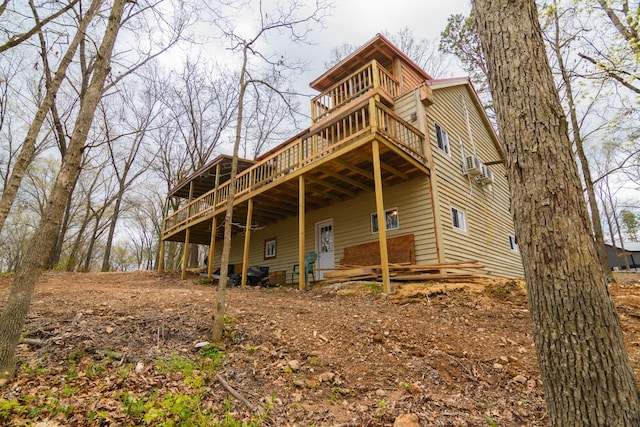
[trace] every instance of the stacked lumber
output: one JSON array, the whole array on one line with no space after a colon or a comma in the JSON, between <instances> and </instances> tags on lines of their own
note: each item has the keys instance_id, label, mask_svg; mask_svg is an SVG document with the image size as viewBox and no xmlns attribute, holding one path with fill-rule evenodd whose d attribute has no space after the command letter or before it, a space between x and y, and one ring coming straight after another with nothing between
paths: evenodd
<instances>
[{"instance_id":1,"label":"stacked lumber","mask_svg":"<svg viewBox=\"0 0 640 427\"><path fill-rule=\"evenodd\" d=\"M474 260L448 262L431 264L389 263L390 280L395 281L451 280L466 280L483 277L487 273L483 266ZM323 283L333 283L345 281L372 280L382 280L382 265L376 265L360 266L356 265L341 265L330 272L325 272Z\"/></svg>"}]
</instances>

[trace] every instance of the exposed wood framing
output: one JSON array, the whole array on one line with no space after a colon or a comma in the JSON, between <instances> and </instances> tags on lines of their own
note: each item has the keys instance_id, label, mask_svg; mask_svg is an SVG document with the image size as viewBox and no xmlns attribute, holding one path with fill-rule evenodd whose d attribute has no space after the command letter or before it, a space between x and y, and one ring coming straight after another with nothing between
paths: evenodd
<instances>
[{"instance_id":1,"label":"exposed wood framing","mask_svg":"<svg viewBox=\"0 0 640 427\"><path fill-rule=\"evenodd\" d=\"M207 275L208 279L211 280L212 276L214 260L214 254L216 237L217 221L217 217L214 216L212 219L212 226L211 224L212 229L209 250L208 254Z\"/></svg>"},{"instance_id":2,"label":"exposed wood framing","mask_svg":"<svg viewBox=\"0 0 640 427\"><path fill-rule=\"evenodd\" d=\"M305 286L305 281L302 277L307 275L303 272L304 268L305 242L305 179L303 175L299 175L299 180L299 244L298 253L299 289L303 290Z\"/></svg>"},{"instance_id":3,"label":"exposed wood framing","mask_svg":"<svg viewBox=\"0 0 640 427\"><path fill-rule=\"evenodd\" d=\"M187 228L184 241L183 248L182 266L181 271L181 279L185 279L188 260L188 255L189 241L191 228Z\"/></svg>"},{"instance_id":4,"label":"exposed wood framing","mask_svg":"<svg viewBox=\"0 0 640 427\"><path fill-rule=\"evenodd\" d=\"M380 254L382 269L382 279L385 292L389 294L391 290L389 272L387 244L386 235L386 222L383 196L382 179L379 154L379 143L375 138L372 142L372 153L374 167L375 187L376 208L378 224L378 233L380 248Z\"/></svg>"},{"instance_id":5,"label":"exposed wood framing","mask_svg":"<svg viewBox=\"0 0 640 427\"><path fill-rule=\"evenodd\" d=\"M245 236L243 255L242 275L241 282L242 287L246 286L247 279L248 263L251 230L253 209L253 199L249 199L248 204L248 208L246 221Z\"/></svg>"}]
</instances>

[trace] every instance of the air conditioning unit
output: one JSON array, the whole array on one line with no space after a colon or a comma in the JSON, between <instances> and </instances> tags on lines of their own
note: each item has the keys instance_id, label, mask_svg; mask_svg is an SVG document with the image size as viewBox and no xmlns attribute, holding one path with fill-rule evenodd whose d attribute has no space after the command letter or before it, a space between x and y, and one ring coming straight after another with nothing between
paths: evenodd
<instances>
[{"instance_id":1,"label":"air conditioning unit","mask_svg":"<svg viewBox=\"0 0 640 427\"><path fill-rule=\"evenodd\" d=\"M476 177L477 182L482 185L487 185L492 184L494 180L494 176L493 172L488 166L484 165L482 165L481 169L481 173L478 175Z\"/></svg>"},{"instance_id":2,"label":"air conditioning unit","mask_svg":"<svg viewBox=\"0 0 640 427\"><path fill-rule=\"evenodd\" d=\"M478 157L474 156L466 156L463 166L463 172L468 175L473 177L481 174L482 172L483 165L481 161Z\"/></svg>"}]
</instances>

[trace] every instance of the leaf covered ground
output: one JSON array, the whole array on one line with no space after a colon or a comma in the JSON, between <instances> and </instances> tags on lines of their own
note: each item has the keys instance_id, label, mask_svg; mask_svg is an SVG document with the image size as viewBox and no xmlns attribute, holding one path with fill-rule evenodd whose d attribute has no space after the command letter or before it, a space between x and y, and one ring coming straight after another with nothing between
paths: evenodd
<instances>
[{"instance_id":1,"label":"leaf covered ground","mask_svg":"<svg viewBox=\"0 0 640 427\"><path fill-rule=\"evenodd\" d=\"M415 414L423 426L534 426L547 424L541 383L533 345L524 282L509 280L489 280L453 284L427 282L400 285L390 297L383 294L377 284L363 282L321 286L302 291L291 288L229 288L226 340L222 346L207 345L215 298L215 287L200 284L196 274L183 281L174 273L141 272L125 273L45 273L36 289L22 343L18 348L19 366L16 380L0 389L0 426L128 426L132 425L193 426L390 426L401 414ZM619 311L634 370L640 369L640 283L638 275L621 275L611 289ZM0 278L0 306L9 292L11 277ZM232 396L224 381L246 402Z\"/></svg>"}]
</instances>

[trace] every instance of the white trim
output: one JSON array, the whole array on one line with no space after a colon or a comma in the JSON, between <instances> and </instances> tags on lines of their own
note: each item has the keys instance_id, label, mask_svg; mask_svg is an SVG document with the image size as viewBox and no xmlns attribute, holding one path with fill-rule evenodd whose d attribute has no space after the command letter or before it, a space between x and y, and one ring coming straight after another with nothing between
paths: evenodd
<instances>
[{"instance_id":1,"label":"white trim","mask_svg":"<svg viewBox=\"0 0 640 427\"><path fill-rule=\"evenodd\" d=\"M467 225L466 216L465 212L461 209L451 205L450 208L452 224L452 227L456 230L460 231L467 232Z\"/></svg>"},{"instance_id":2,"label":"white trim","mask_svg":"<svg viewBox=\"0 0 640 427\"><path fill-rule=\"evenodd\" d=\"M441 125L434 121L435 128L436 134L436 145L439 150L443 152L451 158L451 149L449 137L449 134ZM438 129L440 129L440 134L443 141L443 147L440 146L440 140L438 137Z\"/></svg>"},{"instance_id":3,"label":"white trim","mask_svg":"<svg viewBox=\"0 0 640 427\"><path fill-rule=\"evenodd\" d=\"M399 212L397 207L396 207L385 210L385 227L387 231L391 230L395 230L400 228L399 221ZM375 212L370 214L371 226L371 234L378 234L378 228L377 213Z\"/></svg>"},{"instance_id":4,"label":"white trim","mask_svg":"<svg viewBox=\"0 0 640 427\"><path fill-rule=\"evenodd\" d=\"M510 235L508 236L509 242L510 250L516 253L519 253L519 247L517 243L517 239L514 235Z\"/></svg>"}]
</instances>

